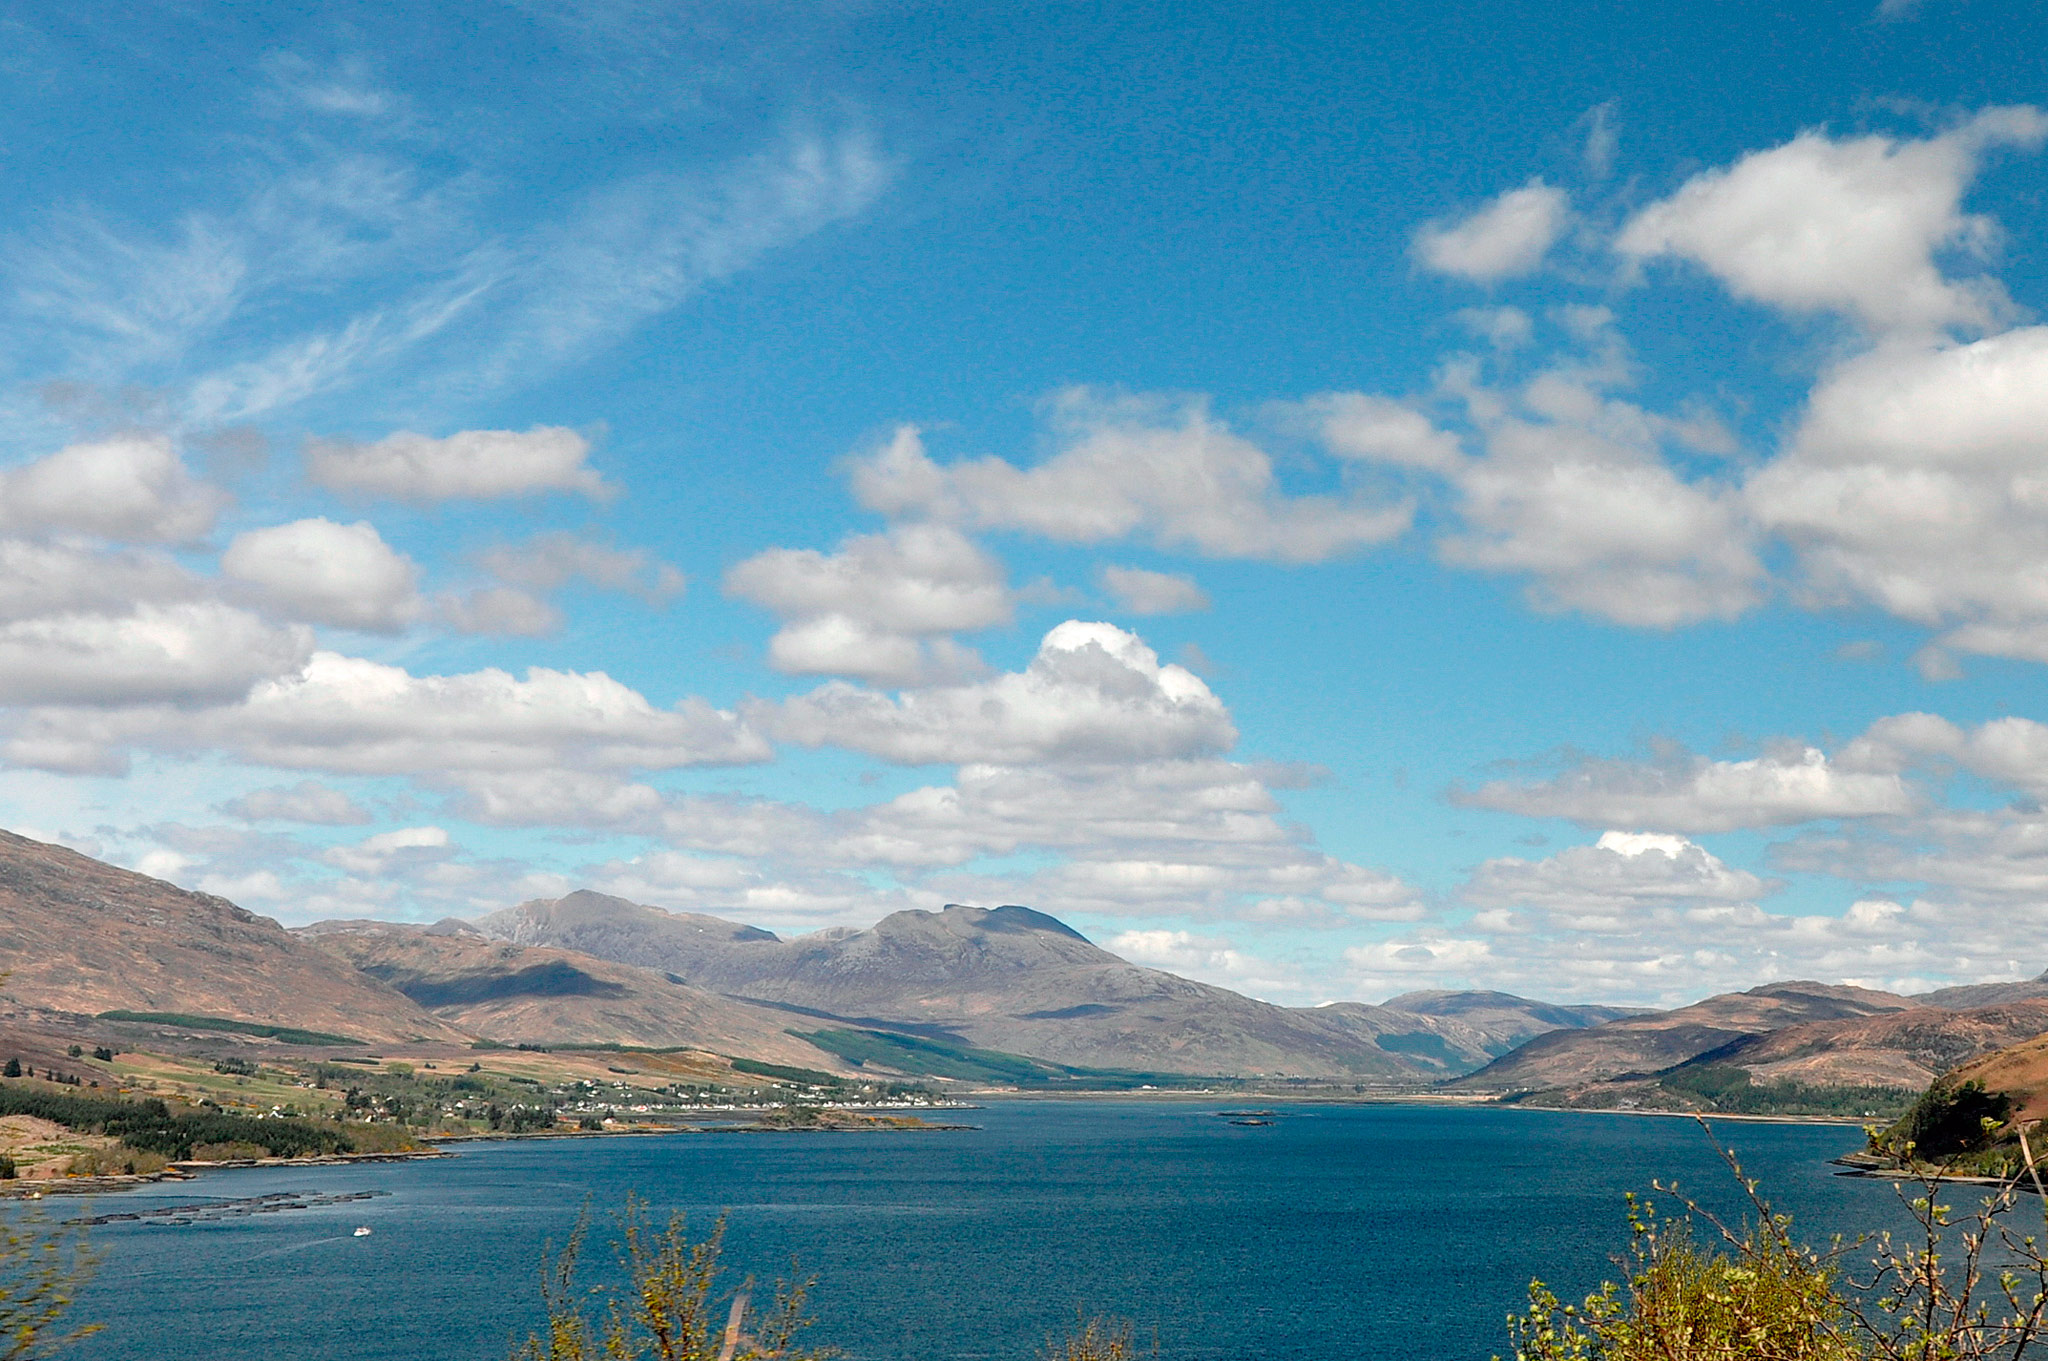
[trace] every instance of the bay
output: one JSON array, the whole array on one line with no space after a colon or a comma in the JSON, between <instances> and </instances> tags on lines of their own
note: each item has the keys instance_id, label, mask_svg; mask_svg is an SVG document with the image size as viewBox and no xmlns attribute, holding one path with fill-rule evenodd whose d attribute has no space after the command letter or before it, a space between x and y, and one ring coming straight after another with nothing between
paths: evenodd
<instances>
[{"instance_id":1,"label":"bay","mask_svg":"<svg viewBox=\"0 0 2048 1361\"><path fill-rule=\"evenodd\" d=\"M1164 1358L1488 1358L1506 1349L1503 1319L1539 1275L1568 1297L1597 1284L1626 1240L1624 1193L1674 1179L1731 1214L1742 1209L1728 1172L1698 1126L1684 1120L1446 1106L1279 1106L1269 1127L1231 1125L1220 1104L1125 1101L999 1102L970 1114L975 1131L889 1134L702 1134L458 1145L457 1157L426 1162L226 1171L190 1183L96 1200L92 1212L131 1211L285 1192L389 1192L371 1199L169 1227L121 1221L91 1231L104 1261L78 1312L106 1328L75 1351L81 1361L150 1357L168 1361L495 1361L538 1320L538 1263L544 1243L560 1243L585 1205L598 1219L587 1259L599 1280L612 1268L604 1220L633 1191L663 1214L680 1208L700 1230L728 1216L727 1264L766 1281L799 1269L817 1277L813 1342L837 1345L851 1361L1031 1358L1081 1313L1124 1316ZM1718 1130L1810 1240L1900 1224L1896 1203L1885 1183L1836 1177L1826 1160L1861 1143L1853 1127L1739 1123Z\"/></svg>"}]
</instances>

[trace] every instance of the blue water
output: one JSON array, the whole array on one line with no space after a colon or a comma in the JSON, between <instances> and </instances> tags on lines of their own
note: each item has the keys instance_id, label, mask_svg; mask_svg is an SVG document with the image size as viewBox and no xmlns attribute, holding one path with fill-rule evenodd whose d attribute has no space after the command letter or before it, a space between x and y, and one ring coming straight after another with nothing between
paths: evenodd
<instances>
[{"instance_id":1,"label":"blue water","mask_svg":"<svg viewBox=\"0 0 2048 1361\"><path fill-rule=\"evenodd\" d=\"M813 1342L835 1344L853 1361L1031 1357L1082 1310L1130 1317L1165 1358L1470 1358L1482 1361L1504 1349L1503 1319L1535 1274L1572 1293L1596 1284L1625 1240L1623 1192L1674 1177L1728 1206L1730 1177L1690 1121L1493 1109L1298 1106L1266 1129L1230 1126L1211 1104L1017 1101L971 1113L976 1132L843 1135L724 1134L468 1145L453 1159L405 1164L222 1172L165 1190L98 1199L98 1213L290 1191L390 1191L372 1201L169 1228L120 1223L91 1231L105 1261L79 1312L108 1326L76 1350L81 1361L150 1357L164 1361L496 1361L537 1320L537 1259L544 1240L560 1240L586 1202L608 1212L631 1190L704 1226L729 1212L728 1264L766 1279L786 1274L792 1254L817 1278ZM1887 1185L1832 1176L1826 1159L1861 1142L1846 1126L1724 1125L1747 1168L1814 1239L1898 1223ZM602 1268L612 1255L598 1240L586 1260Z\"/></svg>"}]
</instances>

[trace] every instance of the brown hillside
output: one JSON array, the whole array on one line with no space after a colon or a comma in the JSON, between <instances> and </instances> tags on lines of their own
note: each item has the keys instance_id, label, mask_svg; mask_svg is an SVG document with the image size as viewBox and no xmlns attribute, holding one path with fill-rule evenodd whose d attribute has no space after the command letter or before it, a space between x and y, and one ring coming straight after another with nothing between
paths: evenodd
<instances>
[{"instance_id":1,"label":"brown hillside","mask_svg":"<svg viewBox=\"0 0 2048 1361\"><path fill-rule=\"evenodd\" d=\"M508 1044L614 1044L653 1048L683 1047L829 1071L852 1071L843 1062L786 1033L792 1018L786 1013L739 1002L677 982L661 972L606 961L576 952L493 941L470 929L426 928L381 922L323 922L296 932L373 978L391 986L447 1022L473 1034Z\"/></svg>"},{"instance_id":2,"label":"brown hillside","mask_svg":"<svg viewBox=\"0 0 2048 1361\"><path fill-rule=\"evenodd\" d=\"M1612 1012L1552 1007L1502 995L1416 994L1412 1010L1348 1003L1312 1008L1282 1007L1121 959L1045 913L1021 906L898 912L863 930L828 930L790 940L718 917L677 913L587 891L494 912L475 924L493 937L527 945L548 945L660 971L731 996L788 1008L795 1029L850 1024L896 1030L1078 1066L1222 1075L1293 1075L1340 1079L1431 1080L1470 1071L1536 1031L1604 1019Z\"/></svg>"},{"instance_id":3,"label":"brown hillside","mask_svg":"<svg viewBox=\"0 0 2048 1361\"><path fill-rule=\"evenodd\" d=\"M1804 1023L1745 1039L1703 1056L1700 1061L1729 1064L1747 1069L1756 1083L1794 1081L1815 1085L1871 1085L1921 1088L1952 1068L1990 1052L2048 1032L2048 1000L2031 1000L1959 1011L1928 1007L1853 1020Z\"/></svg>"},{"instance_id":4,"label":"brown hillside","mask_svg":"<svg viewBox=\"0 0 2048 1361\"><path fill-rule=\"evenodd\" d=\"M2030 1121L2048 1120L2048 1033L1978 1057L1957 1069L1953 1075L1956 1081L1980 1080L1990 1090L2006 1092L2014 1098L2016 1117ZM2036 1156L2043 1154L2042 1139L2035 1143Z\"/></svg>"},{"instance_id":5,"label":"brown hillside","mask_svg":"<svg viewBox=\"0 0 2048 1361\"><path fill-rule=\"evenodd\" d=\"M1718 995L1676 1010L1629 1017L1588 1028L1543 1034L1454 1085L1481 1090L1537 1090L1580 1086L1633 1073L1650 1073L1674 1066L1747 1037L1811 1022L1849 1020L1913 1009L1913 1001L1894 994L1866 989L1796 981L1770 984L1743 992Z\"/></svg>"},{"instance_id":6,"label":"brown hillside","mask_svg":"<svg viewBox=\"0 0 2048 1361\"><path fill-rule=\"evenodd\" d=\"M402 995L264 918L221 898L193 892L101 862L71 850L0 831L0 971L10 971L4 997L17 1006L91 1015L113 1010L191 1014L300 1028L367 1039L460 1041L469 1038Z\"/></svg>"}]
</instances>

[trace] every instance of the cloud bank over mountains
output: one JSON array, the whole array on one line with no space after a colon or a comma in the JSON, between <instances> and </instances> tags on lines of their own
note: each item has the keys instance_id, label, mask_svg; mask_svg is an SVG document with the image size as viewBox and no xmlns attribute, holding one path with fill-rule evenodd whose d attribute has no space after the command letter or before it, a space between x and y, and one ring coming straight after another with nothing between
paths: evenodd
<instances>
[{"instance_id":1,"label":"cloud bank over mountains","mask_svg":"<svg viewBox=\"0 0 2048 1361\"><path fill-rule=\"evenodd\" d=\"M1707 168L1615 181L1612 112L1594 117L1589 180L1519 175L1459 211L1403 224L1404 267L1443 302L1426 381L1408 391L1357 381L1246 396L1124 389L1113 372L1018 397L1020 437L993 448L937 411L892 411L841 457L838 520L807 523L713 468L664 481L671 430L622 434L569 398L590 364L752 271L819 269L809 252L882 216L918 166L864 120L800 120L687 165L588 176L528 206L485 208L504 187L361 67L273 60L234 176L150 223L87 202L25 223L1 272L0 345L18 394L0 408L0 742L21 824L289 916L464 913L580 886L792 928L865 923L896 907L1017 900L1086 920L1127 955L1298 1002L1466 982L1568 997L1658 1000L1790 974L1902 986L2040 966L2010 959L2015 932L2042 937L2048 727L2024 716L1892 711L1853 736L1793 731L1699 752L1649 734L1637 752L1564 752L1426 793L1502 842L1460 849L1450 878L1348 852L1290 810L1364 797L1266 735L1278 701L1161 639L1256 599L1260 574L1327 573L1333 590L1401 572L1511 585L1545 623L1665 634L1864 611L1909 632L1928 678L1980 657L2048 664L2048 337L1998 273L2003 225L1972 200L1991 168L2040 153L2048 114L2013 105L1881 132L1805 129ZM1782 328L1753 393L1661 373L1630 331L1631 300L1705 296ZM635 500L660 494L672 535L625 537ZM721 545L709 570L668 560L696 536ZM638 645L670 660L621 678ZM1518 833L1556 849L1502 855Z\"/></svg>"}]
</instances>

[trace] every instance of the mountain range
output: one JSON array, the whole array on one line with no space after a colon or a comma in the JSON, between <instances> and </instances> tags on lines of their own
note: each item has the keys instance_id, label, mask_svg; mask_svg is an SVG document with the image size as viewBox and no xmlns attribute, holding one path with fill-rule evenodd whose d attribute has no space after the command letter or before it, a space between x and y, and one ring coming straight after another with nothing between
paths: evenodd
<instances>
[{"instance_id":1,"label":"mountain range","mask_svg":"<svg viewBox=\"0 0 2048 1361\"><path fill-rule=\"evenodd\" d=\"M1886 1087L1917 1090L1960 1064L2048 1031L2048 972L2036 979L1952 988L1915 996L1805 981L1784 982L1717 996L1675 1010L1645 1013L1577 1031L1545 1033L1449 1085L1454 1089L1490 1093L1559 1093L1578 1105L1633 1102L1644 1079L1704 1065L1741 1069L1756 1083L1801 1083L1810 1087Z\"/></svg>"},{"instance_id":2,"label":"mountain range","mask_svg":"<svg viewBox=\"0 0 2048 1361\"><path fill-rule=\"evenodd\" d=\"M1356 1080L1437 1077L1468 1070L1552 1024L1590 1025L1620 1014L1611 1008L1558 1008L1491 993L1468 1010L1435 995L1413 1010L1349 1003L1313 1008L1287 1008L1125 961L1046 914L1018 905L898 911L865 930L825 930L789 940L713 917L675 913L588 891L523 904L478 919L477 928L511 944L557 948L662 971L708 990L788 1011L791 1027L815 1034L848 1025L1028 1056L1075 1068Z\"/></svg>"},{"instance_id":3,"label":"mountain range","mask_svg":"<svg viewBox=\"0 0 2048 1361\"><path fill-rule=\"evenodd\" d=\"M0 971L7 971L4 997L12 1007L94 1017L109 1011L199 1015L296 1028L362 1040L463 1041L469 1037L396 991L277 924L216 896L188 891L93 859L71 850L0 831Z\"/></svg>"},{"instance_id":4,"label":"mountain range","mask_svg":"<svg viewBox=\"0 0 2048 1361\"><path fill-rule=\"evenodd\" d=\"M789 1067L999 1080L1006 1074L1079 1080L1163 1075L1313 1080L1381 1086L1437 1084L1476 1096L1553 1096L1570 1105L1640 1104L1648 1090L1702 1070L1809 1088L1916 1088L1949 1070L1971 1071L2048 1033L2048 977L1907 995L1813 982L1778 982L1664 1011L1550 1004L1496 992L1414 992L1377 1004L1283 1007L1120 959L1049 914L1018 905L896 912L864 930L833 929L790 938L715 916L676 913L587 890L428 926L365 921L325 922L291 931L231 903L0 831L0 1022L38 1054L97 1023L309 1044L608 1046L695 1050Z\"/></svg>"}]
</instances>

